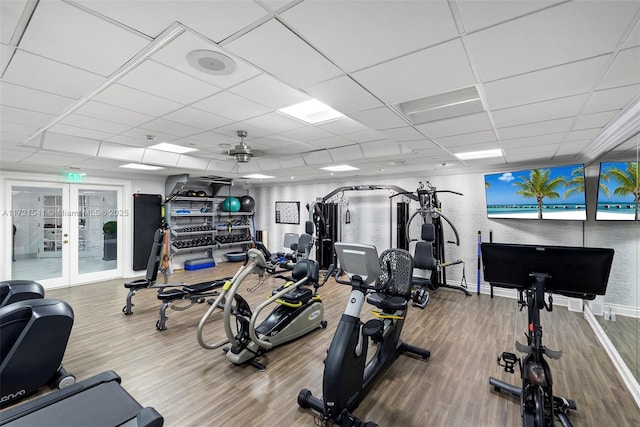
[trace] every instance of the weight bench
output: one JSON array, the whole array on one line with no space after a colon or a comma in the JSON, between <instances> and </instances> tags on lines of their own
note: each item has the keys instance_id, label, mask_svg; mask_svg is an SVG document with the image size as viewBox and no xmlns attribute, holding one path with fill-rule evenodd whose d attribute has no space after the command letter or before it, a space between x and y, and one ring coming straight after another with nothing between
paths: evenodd
<instances>
[{"instance_id":1,"label":"weight bench","mask_svg":"<svg viewBox=\"0 0 640 427\"><path fill-rule=\"evenodd\" d=\"M161 331L167 329L166 324L167 317L166 310L168 307L176 311L183 311L188 309L197 304L205 303L206 298L217 296L218 292L213 290L223 286L226 281L231 278L226 278L190 285L185 285L179 288L163 289L159 290L157 297L162 303L159 312L159 319L156 323L156 328ZM189 301L188 305L182 306L174 305L178 301Z\"/></svg>"}]
</instances>

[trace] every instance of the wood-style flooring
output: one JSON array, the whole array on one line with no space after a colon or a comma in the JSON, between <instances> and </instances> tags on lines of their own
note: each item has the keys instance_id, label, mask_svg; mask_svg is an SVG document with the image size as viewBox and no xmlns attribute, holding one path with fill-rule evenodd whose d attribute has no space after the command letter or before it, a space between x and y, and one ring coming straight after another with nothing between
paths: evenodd
<instances>
[{"instance_id":1,"label":"wood-style flooring","mask_svg":"<svg viewBox=\"0 0 640 427\"><path fill-rule=\"evenodd\" d=\"M200 304L183 311L168 310L167 331L155 329L160 304L154 290L141 290L134 298L133 315L125 316L122 312L127 291L119 280L49 291L46 297L64 299L74 308L75 323L64 360L64 367L80 380L111 369L122 377L122 385L144 406L152 406L165 417L165 426L315 426L318 422L309 411L300 409L296 401L299 390L307 388L320 397L322 388L323 359L349 295L349 288L330 280L321 290L328 327L268 352L262 359L268 369L262 373L250 366L235 366L228 361L221 350L206 350L197 345L196 326L209 304ZM524 341L527 311L519 312L516 300L482 295L466 296L459 292L442 288L431 292L431 301L425 310L411 307L402 336L406 342L429 349L432 353L429 361L403 355L381 376L355 412L360 419L377 422L381 426L521 426L519 403L516 399L494 392L487 382L491 376L519 385L519 374L507 374L496 363L497 355L505 351L515 352L514 340ZM576 400L578 408L570 417L575 426L640 426L640 411L582 314L556 306L552 312L543 312L544 344L553 350L564 349L563 359L549 361L554 377L554 394ZM241 264L222 263L212 269L174 273L169 280L191 283L232 275ZM280 282L271 276L256 292L248 293L247 289L256 283L257 276L252 276L239 290L254 308ZM208 341L223 337L221 315L214 315L207 327Z\"/></svg>"}]
</instances>

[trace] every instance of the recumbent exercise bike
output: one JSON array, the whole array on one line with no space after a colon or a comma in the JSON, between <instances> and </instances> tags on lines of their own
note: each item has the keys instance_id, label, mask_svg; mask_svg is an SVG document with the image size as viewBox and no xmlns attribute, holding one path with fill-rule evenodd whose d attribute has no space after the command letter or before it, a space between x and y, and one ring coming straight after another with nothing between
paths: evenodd
<instances>
[{"instance_id":1,"label":"recumbent exercise bike","mask_svg":"<svg viewBox=\"0 0 640 427\"><path fill-rule=\"evenodd\" d=\"M551 370L544 356L558 360L562 355L562 351L553 351L542 345L542 327L540 321L540 310L553 311L553 293L572 297L592 300L597 295L604 295L614 254L614 249L483 243L481 249L485 280L495 286L518 289L521 309L527 306L528 316L527 344L515 343L516 349L523 354L522 360L511 352L503 352L498 358L498 362L507 372L514 373L518 364L523 386L517 387L491 377L489 381L496 391L505 391L520 399L523 427L551 427L557 417L563 427L572 427L568 415L569 411L577 409L575 401L553 395ZM545 302L545 292L550 294Z\"/></svg>"},{"instance_id":2,"label":"recumbent exercise bike","mask_svg":"<svg viewBox=\"0 0 640 427\"><path fill-rule=\"evenodd\" d=\"M334 247L337 255L341 271L346 273L350 280L340 280L336 274L336 282L351 286L352 290L346 309L339 323L325 359L323 381L323 399L318 399L307 388L300 391L297 400L300 407L310 408L319 413L323 420L346 426L378 426L372 422L364 422L352 414L364 397L372 387L375 380L400 354L411 353L425 359L430 358L430 351L402 342L400 338L411 296L412 284L413 258L408 251L401 249L389 249L383 252L379 260L375 246L358 244L335 243ZM377 318L364 323L359 318L365 299L382 311L373 313ZM369 337L377 346L376 353L367 364L367 354Z\"/></svg>"}]
</instances>

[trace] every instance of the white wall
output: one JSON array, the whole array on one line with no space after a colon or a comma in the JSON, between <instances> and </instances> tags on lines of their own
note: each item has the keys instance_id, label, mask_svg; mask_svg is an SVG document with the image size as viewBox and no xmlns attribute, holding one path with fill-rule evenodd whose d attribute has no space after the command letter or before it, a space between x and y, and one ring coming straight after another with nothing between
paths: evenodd
<instances>
[{"instance_id":1,"label":"white wall","mask_svg":"<svg viewBox=\"0 0 640 427\"><path fill-rule=\"evenodd\" d=\"M477 282L477 251L478 231L482 232L483 241L489 241L489 230L493 231L493 242L511 243L611 247L616 250L605 303L616 304L638 310L640 234L638 224L626 222L595 222L595 199L589 203L593 210L588 212L589 221L487 219L486 208L484 174L433 176L430 181L439 190L451 190L463 193L463 197L448 193L438 193L442 208L442 213L453 222L458 231L461 243L459 247L452 244L446 245L446 257L448 261L461 259L465 262L466 278L470 288L474 290ZM414 191L425 177L348 180L342 182L259 186L251 190L256 202L256 229L269 231L268 247L273 251L281 250L284 232L302 233L308 215L305 205L341 186L376 184L396 185L408 191ZM394 198L392 221L393 238L390 246L389 235L389 196L394 193L385 190L344 192L344 197L348 200L352 223L344 225L344 208L342 212L342 241L375 244L379 251L395 245L395 204L398 198ZM301 225L275 224L275 201L301 201ZM587 198L595 198L594 168L587 168ZM462 276L462 266L452 266L447 271L448 281L459 282ZM453 231L444 223L445 241L454 240ZM411 237L418 238L418 219L412 222ZM417 202L411 202L411 214L418 208Z\"/></svg>"}]
</instances>

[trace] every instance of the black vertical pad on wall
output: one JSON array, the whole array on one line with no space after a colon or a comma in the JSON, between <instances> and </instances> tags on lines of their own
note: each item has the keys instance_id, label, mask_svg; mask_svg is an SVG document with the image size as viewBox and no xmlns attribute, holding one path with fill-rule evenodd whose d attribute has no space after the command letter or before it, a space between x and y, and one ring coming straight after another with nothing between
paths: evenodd
<instances>
[{"instance_id":1,"label":"black vertical pad on wall","mask_svg":"<svg viewBox=\"0 0 640 427\"><path fill-rule=\"evenodd\" d=\"M133 213L134 217L133 222L133 270L137 271L146 269L153 242L153 238L156 230L160 227L162 215L161 210L162 196L157 194L141 194L137 193L133 195Z\"/></svg>"}]
</instances>

